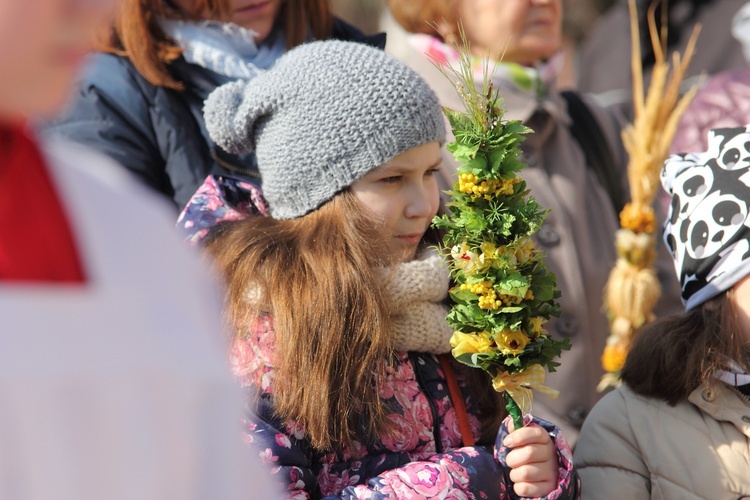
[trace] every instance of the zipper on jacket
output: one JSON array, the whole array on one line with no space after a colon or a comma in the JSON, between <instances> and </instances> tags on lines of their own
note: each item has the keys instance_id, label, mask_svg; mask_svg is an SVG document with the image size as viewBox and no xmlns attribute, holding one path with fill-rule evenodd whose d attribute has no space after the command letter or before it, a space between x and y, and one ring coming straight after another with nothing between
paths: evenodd
<instances>
[{"instance_id":1,"label":"zipper on jacket","mask_svg":"<svg viewBox=\"0 0 750 500\"><path fill-rule=\"evenodd\" d=\"M732 386L731 387L734 391L746 405L750 406L750 396L749 396L745 394L736 387Z\"/></svg>"},{"instance_id":2,"label":"zipper on jacket","mask_svg":"<svg viewBox=\"0 0 750 500\"><path fill-rule=\"evenodd\" d=\"M212 160L220 166L230 171L231 172L240 174L258 179L262 179L259 173L249 169L235 165L219 157L214 148L210 148L210 156Z\"/></svg>"},{"instance_id":3,"label":"zipper on jacket","mask_svg":"<svg viewBox=\"0 0 750 500\"><path fill-rule=\"evenodd\" d=\"M433 421L433 432L435 443L436 453L442 453L443 449L442 443L440 437L440 430L438 413L436 405L434 401L428 392L419 369L419 357L414 353L409 353L408 355L413 367L414 375L421 390L425 395L431 410Z\"/></svg>"}]
</instances>

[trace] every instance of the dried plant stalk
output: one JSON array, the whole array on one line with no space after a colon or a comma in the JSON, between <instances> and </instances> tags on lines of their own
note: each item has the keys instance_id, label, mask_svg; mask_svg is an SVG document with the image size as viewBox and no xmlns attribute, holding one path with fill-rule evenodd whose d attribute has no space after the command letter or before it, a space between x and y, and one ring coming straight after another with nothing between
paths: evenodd
<instances>
[{"instance_id":1,"label":"dried plant stalk","mask_svg":"<svg viewBox=\"0 0 750 500\"><path fill-rule=\"evenodd\" d=\"M647 93L644 97L640 41L635 0L629 0L632 54L634 121L624 129L622 136L624 145L629 154L628 174L631 201L620 213L621 228L616 237L618 259L609 277L605 290L605 305L610 321L610 334L601 361L606 372L599 386L600 391L619 384L619 376L634 332L653 319L653 309L660 296L660 288L653 266L656 254L655 230L656 222L652 206L658 186L661 167L666 158L680 118L697 91L695 86L681 96L681 85L688 65L693 56L700 27L694 28L683 56L673 54L671 68L666 56L666 22L661 31L657 32L655 18L656 2L649 7L648 18L649 35L654 50L655 60Z\"/></svg>"}]
</instances>

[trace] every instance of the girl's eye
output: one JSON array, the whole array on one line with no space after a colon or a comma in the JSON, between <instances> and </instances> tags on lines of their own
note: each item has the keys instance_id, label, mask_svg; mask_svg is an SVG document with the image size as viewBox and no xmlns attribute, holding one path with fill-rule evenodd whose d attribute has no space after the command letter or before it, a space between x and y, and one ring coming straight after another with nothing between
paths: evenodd
<instances>
[{"instance_id":1,"label":"girl's eye","mask_svg":"<svg viewBox=\"0 0 750 500\"><path fill-rule=\"evenodd\" d=\"M428 176L433 176L437 173L438 173L440 169L436 167L436 168L429 169L429 170L425 172L425 175Z\"/></svg>"},{"instance_id":2,"label":"girl's eye","mask_svg":"<svg viewBox=\"0 0 750 500\"><path fill-rule=\"evenodd\" d=\"M388 183L395 183L401 180L401 176L390 176L392 177L388 177L381 179L381 182Z\"/></svg>"}]
</instances>

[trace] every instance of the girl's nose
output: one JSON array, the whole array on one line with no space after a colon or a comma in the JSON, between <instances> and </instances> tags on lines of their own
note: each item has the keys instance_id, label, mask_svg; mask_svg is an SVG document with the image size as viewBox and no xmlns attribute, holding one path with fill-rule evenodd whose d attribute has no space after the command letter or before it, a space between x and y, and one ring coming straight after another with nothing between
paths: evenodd
<instances>
[{"instance_id":1,"label":"girl's nose","mask_svg":"<svg viewBox=\"0 0 750 500\"><path fill-rule=\"evenodd\" d=\"M405 214L406 218L422 218L434 216L435 206L435 201L438 196L436 183L432 182L428 182L422 186L413 190L406 207Z\"/></svg>"}]
</instances>

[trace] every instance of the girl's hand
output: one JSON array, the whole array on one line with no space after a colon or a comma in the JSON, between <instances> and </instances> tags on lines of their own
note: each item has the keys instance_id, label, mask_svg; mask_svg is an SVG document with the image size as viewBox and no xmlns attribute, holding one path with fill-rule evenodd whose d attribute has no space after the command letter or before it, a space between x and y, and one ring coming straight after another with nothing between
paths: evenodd
<instances>
[{"instance_id":1,"label":"girl's hand","mask_svg":"<svg viewBox=\"0 0 750 500\"><path fill-rule=\"evenodd\" d=\"M558 463L556 450L548 433L542 428L533 423L518 430L512 430L512 421L509 425L510 434L504 439L503 444L512 449L507 455L506 462L511 469L510 478L514 483L514 492L521 497L544 497L556 489L558 480Z\"/></svg>"}]
</instances>

